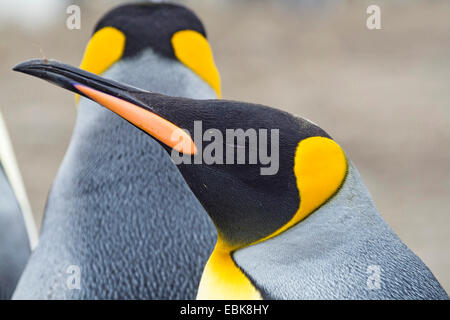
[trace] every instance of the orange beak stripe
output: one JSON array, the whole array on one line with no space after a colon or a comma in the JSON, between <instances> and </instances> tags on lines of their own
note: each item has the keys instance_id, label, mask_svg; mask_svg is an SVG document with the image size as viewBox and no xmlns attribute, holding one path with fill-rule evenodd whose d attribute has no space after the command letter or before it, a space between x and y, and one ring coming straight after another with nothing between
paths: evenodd
<instances>
[{"instance_id":1,"label":"orange beak stripe","mask_svg":"<svg viewBox=\"0 0 450 320\"><path fill-rule=\"evenodd\" d=\"M74 84L74 87L81 92L92 99L133 124L146 132L161 142L175 150L185 154L193 155L197 153L197 149L192 139L189 134L171 122L151 112L124 100L115 97L97 90L78 84Z\"/></svg>"}]
</instances>

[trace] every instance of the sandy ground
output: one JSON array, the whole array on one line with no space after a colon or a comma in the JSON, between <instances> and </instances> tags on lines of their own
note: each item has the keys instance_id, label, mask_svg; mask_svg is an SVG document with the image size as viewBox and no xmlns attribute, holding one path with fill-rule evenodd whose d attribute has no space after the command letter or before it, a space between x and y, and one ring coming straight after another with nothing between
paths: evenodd
<instances>
[{"instance_id":1,"label":"sandy ground","mask_svg":"<svg viewBox=\"0 0 450 320\"><path fill-rule=\"evenodd\" d=\"M235 1L231 4L212 5L210 1L187 1L205 23L222 77L224 97L271 105L311 119L329 132L342 146L361 172L382 215L405 243L425 261L446 289L450 292L450 231L450 40L450 1L376 1L382 8L382 30L369 31L365 25L366 7L374 1L343 1L338 5L321 8L307 7L289 7L263 2ZM26 59L41 56L40 47L48 56L77 66L96 19L117 1L82 2L82 29L72 31L65 28L65 10L55 17L50 28L25 31L14 25L0 26L0 107L7 122L37 222L41 220L47 194L70 139L76 113L72 95L40 81L10 71L13 65Z\"/></svg>"}]
</instances>

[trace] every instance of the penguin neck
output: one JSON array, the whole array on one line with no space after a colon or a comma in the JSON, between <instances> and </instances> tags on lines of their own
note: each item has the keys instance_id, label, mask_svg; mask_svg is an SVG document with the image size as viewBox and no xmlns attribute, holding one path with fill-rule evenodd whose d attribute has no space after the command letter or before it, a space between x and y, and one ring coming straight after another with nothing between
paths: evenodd
<instances>
[{"instance_id":1,"label":"penguin neck","mask_svg":"<svg viewBox=\"0 0 450 320\"><path fill-rule=\"evenodd\" d=\"M381 217L373 202L369 193L354 165L349 161L347 175L340 189L333 197L303 220L275 237L235 251L233 257L236 265L248 275L261 291L264 298L275 299L288 299L306 297L310 294L314 295L317 288L327 288L331 281L336 281L339 267L344 275L347 270L348 265L360 264L356 270L365 270L371 262L362 259L363 253L359 257L359 252L364 252L368 235L375 239L385 237L393 241L399 241ZM349 259L348 263L335 263L336 259ZM332 267L337 268L331 271L323 272ZM280 284L284 289L279 291ZM356 256L352 256L353 252L357 252Z\"/></svg>"},{"instance_id":2,"label":"penguin neck","mask_svg":"<svg viewBox=\"0 0 450 320\"><path fill-rule=\"evenodd\" d=\"M230 299L239 300L261 300L262 297L260 293L241 269L237 265L233 259L233 249L224 242L219 236L218 240L213 252L208 260L202 275L197 296L197 300L226 300Z\"/></svg>"},{"instance_id":3,"label":"penguin neck","mask_svg":"<svg viewBox=\"0 0 450 320\"><path fill-rule=\"evenodd\" d=\"M279 266L273 261L290 261L296 259L293 263L298 265L307 264L310 257L309 250L316 250L310 243L316 243L320 240L325 248L341 245L347 241L354 241L355 237L351 237L345 232L339 232L353 225L370 225L377 224L384 227L385 225L374 206L369 194L353 164L349 161L349 171L342 188L328 203L318 209L302 221L276 236L254 244L240 248L231 248L219 238L216 247L205 268L199 288L198 299L261 299L267 295L264 282L272 271L264 269L272 264L274 269ZM328 243L327 233L333 237L333 244ZM361 215L352 215L355 211L365 213ZM272 277L276 280L277 276L275 272ZM316 257L325 252L320 252Z\"/></svg>"}]
</instances>

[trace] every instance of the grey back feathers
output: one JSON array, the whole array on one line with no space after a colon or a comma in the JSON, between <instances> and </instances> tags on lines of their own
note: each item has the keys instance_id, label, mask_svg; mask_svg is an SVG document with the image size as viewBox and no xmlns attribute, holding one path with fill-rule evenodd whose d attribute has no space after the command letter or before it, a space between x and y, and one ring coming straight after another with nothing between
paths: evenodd
<instances>
[{"instance_id":1,"label":"grey back feathers","mask_svg":"<svg viewBox=\"0 0 450 320\"><path fill-rule=\"evenodd\" d=\"M35 251L16 290L14 298L51 299L191 299L195 297L203 268L213 248L216 238L215 228L204 210L189 189L167 153L151 138L111 112L85 98L81 98L75 127L72 139L49 195L39 246ZM149 48L139 56L117 62L103 76L151 91L180 96L203 98L215 98L215 92L190 70L178 62L160 57ZM79 271L79 288L68 285L67 281L78 280L71 270Z\"/></svg>"},{"instance_id":2,"label":"grey back feathers","mask_svg":"<svg viewBox=\"0 0 450 320\"><path fill-rule=\"evenodd\" d=\"M17 200L0 161L0 300L10 299L19 280L21 274L26 264L31 252L24 220Z\"/></svg>"},{"instance_id":3,"label":"grey back feathers","mask_svg":"<svg viewBox=\"0 0 450 320\"><path fill-rule=\"evenodd\" d=\"M252 246L236 251L233 257L237 264L261 291L264 298L275 299L448 299L447 295L430 271L416 255L409 250L393 232L379 214L356 168L349 163L349 171L342 187L336 195L310 216L290 229L276 237Z\"/></svg>"}]
</instances>

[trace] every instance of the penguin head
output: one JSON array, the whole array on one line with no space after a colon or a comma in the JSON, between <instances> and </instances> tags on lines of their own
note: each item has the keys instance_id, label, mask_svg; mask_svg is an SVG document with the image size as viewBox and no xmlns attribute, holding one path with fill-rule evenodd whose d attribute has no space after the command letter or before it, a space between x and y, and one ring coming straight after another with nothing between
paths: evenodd
<instances>
[{"instance_id":1,"label":"penguin head","mask_svg":"<svg viewBox=\"0 0 450 320\"><path fill-rule=\"evenodd\" d=\"M221 97L220 77L214 61L211 49L202 22L192 11L182 6L168 3L138 3L123 5L115 8L108 12L100 19L95 28L92 36L86 47L80 68L98 75L102 75L107 70L119 62L126 64L130 60L140 60L135 64L141 66L146 63L145 56L149 51L161 58L179 63L186 67L210 86L215 92L217 97Z\"/></svg>"},{"instance_id":2,"label":"penguin head","mask_svg":"<svg viewBox=\"0 0 450 320\"><path fill-rule=\"evenodd\" d=\"M67 65L52 61L46 62L35 60L16 65L15 70L42 78L95 101L119 115L158 141L169 152L192 191L209 214L217 229L220 243L228 250L235 250L276 236L298 223L322 205L335 194L343 182L347 171L347 161L343 151L325 131L309 121L270 107L240 102L220 100L198 100L167 96L148 92L97 76Z\"/></svg>"}]
</instances>

